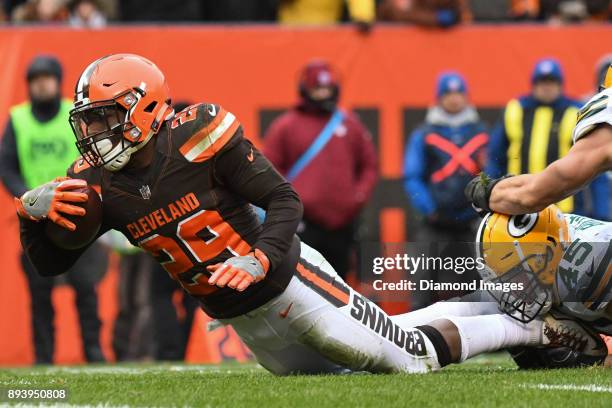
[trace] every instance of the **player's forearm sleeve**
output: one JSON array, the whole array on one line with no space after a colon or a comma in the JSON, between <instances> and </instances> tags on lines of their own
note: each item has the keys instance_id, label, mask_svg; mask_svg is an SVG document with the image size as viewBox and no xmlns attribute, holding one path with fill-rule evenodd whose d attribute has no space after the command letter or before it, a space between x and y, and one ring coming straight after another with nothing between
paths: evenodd
<instances>
[{"instance_id":1,"label":"player's forearm sleeve","mask_svg":"<svg viewBox=\"0 0 612 408\"><path fill-rule=\"evenodd\" d=\"M78 259L88 246L78 250L66 250L58 247L51 242L45 235L44 228L47 221L39 222L35 222L19 218L21 243L24 251L38 273L42 276L55 276L67 272Z\"/></svg>"},{"instance_id":2,"label":"player's forearm sleeve","mask_svg":"<svg viewBox=\"0 0 612 408\"><path fill-rule=\"evenodd\" d=\"M263 224L263 228L254 247L263 251L268 257L273 267L279 264L291 246L292 240L302 216L303 209L300 201L296 193L288 183L279 186L272 191L260 202L260 206L266 210L266 217Z\"/></svg>"},{"instance_id":3,"label":"player's forearm sleeve","mask_svg":"<svg viewBox=\"0 0 612 408\"><path fill-rule=\"evenodd\" d=\"M269 161L246 140L242 140L215 158L215 178L244 199L257 206L266 210L266 216L260 233L253 247L262 250L270 260L272 269L280 263L290 247L298 225L302 217L303 208L300 199L290 184L277 172Z\"/></svg>"}]
</instances>

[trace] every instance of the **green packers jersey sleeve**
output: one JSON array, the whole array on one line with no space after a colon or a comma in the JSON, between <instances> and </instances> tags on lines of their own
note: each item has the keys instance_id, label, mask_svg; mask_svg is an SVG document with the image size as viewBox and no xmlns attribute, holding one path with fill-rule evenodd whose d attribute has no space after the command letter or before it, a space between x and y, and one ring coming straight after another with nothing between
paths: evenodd
<instances>
[{"instance_id":1,"label":"green packers jersey sleeve","mask_svg":"<svg viewBox=\"0 0 612 408\"><path fill-rule=\"evenodd\" d=\"M612 88L608 88L591 98L580 110L578 114L577 121L572 137L574 143L585 136L599 125L604 124L612 125Z\"/></svg>"}]
</instances>

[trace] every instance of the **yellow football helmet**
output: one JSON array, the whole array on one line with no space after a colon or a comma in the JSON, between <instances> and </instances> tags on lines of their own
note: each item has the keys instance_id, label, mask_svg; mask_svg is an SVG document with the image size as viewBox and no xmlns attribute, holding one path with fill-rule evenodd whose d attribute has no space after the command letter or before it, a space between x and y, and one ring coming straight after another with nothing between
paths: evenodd
<instances>
[{"instance_id":1,"label":"yellow football helmet","mask_svg":"<svg viewBox=\"0 0 612 408\"><path fill-rule=\"evenodd\" d=\"M553 287L558 266L562 258L566 245L570 241L568 227L562 212L554 204L537 213L510 216L491 212L482 220L477 237L477 255L483 259L485 267L479 271L483 280L498 284L505 284L507 288L513 283L521 289L513 290L489 290L499 303L501 310L519 321L528 322L550 309L553 301Z\"/></svg>"}]
</instances>

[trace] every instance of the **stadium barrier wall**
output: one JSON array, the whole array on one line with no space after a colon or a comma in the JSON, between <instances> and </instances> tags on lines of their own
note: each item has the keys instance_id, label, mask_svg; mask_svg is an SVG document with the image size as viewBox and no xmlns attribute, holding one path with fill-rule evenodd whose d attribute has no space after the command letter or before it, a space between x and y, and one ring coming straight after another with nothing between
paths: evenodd
<instances>
[{"instance_id":1,"label":"stadium barrier wall","mask_svg":"<svg viewBox=\"0 0 612 408\"><path fill-rule=\"evenodd\" d=\"M129 52L139 53L155 61L166 73L175 100L214 101L236 114L244 126L247 135L259 143L265 127L276 114L296 102L297 71L313 57L329 59L342 77L342 106L358 110L372 132L379 151L380 181L371 204L365 212L365 240L404 241L412 228L411 215L401 184L402 159L407 134L422 118L423 110L433 102L436 76L443 70L452 69L462 72L468 80L472 100L492 121L509 98L528 91L530 71L539 58L552 56L560 59L566 74L566 91L572 96L582 96L594 91L594 65L601 56L611 51L612 27L601 25L554 27L524 25L476 26L442 31L392 26L377 27L367 36L348 26L316 29L287 29L271 26L144 26L114 27L98 31L42 27L0 29L0 90L0 126L4 127L9 107L26 99L25 68L34 55L45 53L58 55L64 65L63 93L69 97L80 72L93 60L110 53ZM5 210L1 218L3 243L0 247L3 270L0 276L0 365L28 364L33 360L27 285L19 265L18 226L9 194L1 193L0 204ZM57 332L56 361L62 363L82 362L76 314L72 306L73 294L69 287L58 286L52 297L57 309L56 326ZM202 330L205 317L201 314L197 317L187 359L194 362L244 359L245 355L230 330L208 335ZM99 286L101 315L103 320L102 342L106 354L110 356L112 322L116 312L117 267L112 267Z\"/></svg>"}]
</instances>

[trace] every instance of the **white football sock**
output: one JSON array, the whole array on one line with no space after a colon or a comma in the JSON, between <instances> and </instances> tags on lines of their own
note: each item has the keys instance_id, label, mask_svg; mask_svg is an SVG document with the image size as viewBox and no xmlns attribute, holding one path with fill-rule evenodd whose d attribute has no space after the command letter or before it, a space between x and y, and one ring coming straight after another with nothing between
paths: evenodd
<instances>
[{"instance_id":1,"label":"white football sock","mask_svg":"<svg viewBox=\"0 0 612 408\"><path fill-rule=\"evenodd\" d=\"M448 301L444 302L438 302L422 309L394 316L390 316L393 321L405 330L414 327L427 324L433 321L441 318L445 316L477 316L489 314L495 314L499 313L499 309L497 303L485 302L453 302Z\"/></svg>"},{"instance_id":2,"label":"white football sock","mask_svg":"<svg viewBox=\"0 0 612 408\"><path fill-rule=\"evenodd\" d=\"M468 317L446 316L442 319L449 319L458 329L461 340L461 362L482 353L497 351L509 347L522 345L526 346L535 345L540 345L542 341L542 328L543 322L540 320L535 320L527 324L521 323L506 315L496 314L498 315L489 315Z\"/></svg>"}]
</instances>

